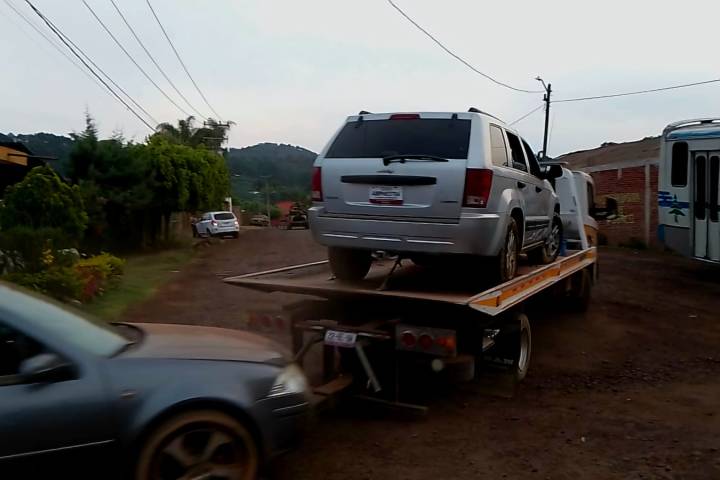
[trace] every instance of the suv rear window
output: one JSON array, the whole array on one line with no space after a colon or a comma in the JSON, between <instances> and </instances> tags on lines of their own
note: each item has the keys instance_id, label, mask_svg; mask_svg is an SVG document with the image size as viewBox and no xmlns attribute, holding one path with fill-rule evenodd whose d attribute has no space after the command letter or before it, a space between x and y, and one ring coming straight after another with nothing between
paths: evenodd
<instances>
[{"instance_id":1,"label":"suv rear window","mask_svg":"<svg viewBox=\"0 0 720 480\"><path fill-rule=\"evenodd\" d=\"M431 155L451 159L467 159L470 134L471 120L447 119L411 119L407 120L369 120L349 122L345 125L327 152L326 158L381 158L391 155Z\"/></svg>"},{"instance_id":2,"label":"suv rear window","mask_svg":"<svg viewBox=\"0 0 720 480\"><path fill-rule=\"evenodd\" d=\"M230 220L235 219L235 217L233 213L227 212L223 212L225 213L218 213L214 214L214 219L217 220Z\"/></svg>"}]
</instances>

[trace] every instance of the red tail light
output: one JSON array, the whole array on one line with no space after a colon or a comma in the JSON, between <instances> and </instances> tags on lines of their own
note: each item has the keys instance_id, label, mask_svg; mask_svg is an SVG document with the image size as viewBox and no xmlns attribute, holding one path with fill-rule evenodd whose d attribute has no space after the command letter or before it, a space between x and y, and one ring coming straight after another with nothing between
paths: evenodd
<instances>
[{"instance_id":1,"label":"red tail light","mask_svg":"<svg viewBox=\"0 0 720 480\"><path fill-rule=\"evenodd\" d=\"M411 332L407 331L402 333L401 337L401 341L403 345L407 348L414 348L417 342L416 336Z\"/></svg>"},{"instance_id":2,"label":"red tail light","mask_svg":"<svg viewBox=\"0 0 720 480\"><path fill-rule=\"evenodd\" d=\"M313 170L311 185L311 197L313 201L322 201L323 199L322 182L321 167L314 167Z\"/></svg>"},{"instance_id":3,"label":"red tail light","mask_svg":"<svg viewBox=\"0 0 720 480\"><path fill-rule=\"evenodd\" d=\"M464 197L463 198L463 207L485 208L487 206L492 185L492 180L493 174L492 170L486 169L467 169L466 173Z\"/></svg>"},{"instance_id":4,"label":"red tail light","mask_svg":"<svg viewBox=\"0 0 720 480\"><path fill-rule=\"evenodd\" d=\"M390 120L409 120L420 119L420 115L418 114L394 114L390 116Z\"/></svg>"},{"instance_id":5,"label":"red tail light","mask_svg":"<svg viewBox=\"0 0 720 480\"><path fill-rule=\"evenodd\" d=\"M426 334L424 334L419 337L418 342L419 346L424 350L428 350L432 348L434 343L433 339L430 335Z\"/></svg>"}]
</instances>

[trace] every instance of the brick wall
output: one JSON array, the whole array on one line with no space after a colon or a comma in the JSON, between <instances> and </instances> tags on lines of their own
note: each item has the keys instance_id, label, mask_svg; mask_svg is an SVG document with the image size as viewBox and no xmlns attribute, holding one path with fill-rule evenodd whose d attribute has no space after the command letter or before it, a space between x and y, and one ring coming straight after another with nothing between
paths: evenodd
<instances>
[{"instance_id":1,"label":"brick wall","mask_svg":"<svg viewBox=\"0 0 720 480\"><path fill-rule=\"evenodd\" d=\"M601 233L605 235L610 244L628 243L631 239L636 239L644 242L646 234L646 207L649 213L649 245L658 245L657 236L658 213L657 209L658 165L649 165L649 184L650 188L649 197L646 196L646 165L634 167L604 170L590 173L595 181L596 195L596 204L604 205L606 196L611 196L618 201L619 214L617 219L599 222ZM646 197L649 201L646 205Z\"/></svg>"}]
</instances>

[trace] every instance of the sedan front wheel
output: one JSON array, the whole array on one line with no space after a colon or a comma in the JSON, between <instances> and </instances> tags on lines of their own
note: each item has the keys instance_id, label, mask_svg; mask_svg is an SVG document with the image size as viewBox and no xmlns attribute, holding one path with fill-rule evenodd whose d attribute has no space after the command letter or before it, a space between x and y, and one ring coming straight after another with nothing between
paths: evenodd
<instances>
[{"instance_id":1,"label":"sedan front wheel","mask_svg":"<svg viewBox=\"0 0 720 480\"><path fill-rule=\"evenodd\" d=\"M184 413L170 419L151 432L144 444L137 463L136 476L137 480L179 480L201 478L231 480L250 480L256 478L259 461L258 449L255 440L246 427L232 417L216 411L208 410Z\"/></svg>"}]
</instances>

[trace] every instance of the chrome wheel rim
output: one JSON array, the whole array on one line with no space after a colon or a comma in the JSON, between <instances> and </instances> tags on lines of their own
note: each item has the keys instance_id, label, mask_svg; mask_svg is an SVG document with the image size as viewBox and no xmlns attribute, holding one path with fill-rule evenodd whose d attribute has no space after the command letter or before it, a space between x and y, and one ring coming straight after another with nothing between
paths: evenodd
<instances>
[{"instance_id":1,"label":"chrome wheel rim","mask_svg":"<svg viewBox=\"0 0 720 480\"><path fill-rule=\"evenodd\" d=\"M155 478L165 480L243 480L247 464L247 449L242 441L230 433L218 428L210 427L202 427L179 432L171 435L162 447L158 449L152 470Z\"/></svg>"},{"instance_id":2,"label":"chrome wheel rim","mask_svg":"<svg viewBox=\"0 0 720 480\"><path fill-rule=\"evenodd\" d=\"M547 246L548 255L551 257L554 257L560 246L560 227L555 221L552 226L551 233Z\"/></svg>"},{"instance_id":3,"label":"chrome wheel rim","mask_svg":"<svg viewBox=\"0 0 720 480\"><path fill-rule=\"evenodd\" d=\"M516 252L517 248L517 242L515 234L512 229L508 234L507 244L505 253L506 257L506 270L508 279L513 278L516 272L517 262L517 256Z\"/></svg>"}]
</instances>

